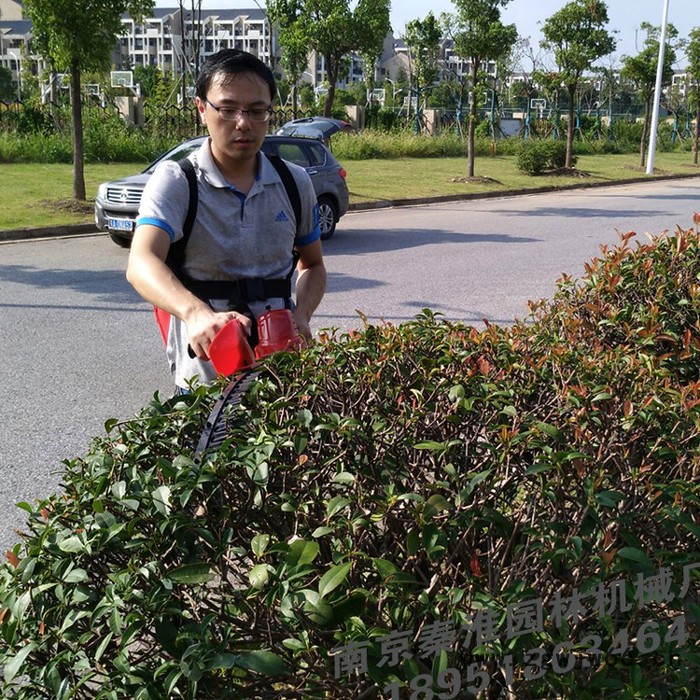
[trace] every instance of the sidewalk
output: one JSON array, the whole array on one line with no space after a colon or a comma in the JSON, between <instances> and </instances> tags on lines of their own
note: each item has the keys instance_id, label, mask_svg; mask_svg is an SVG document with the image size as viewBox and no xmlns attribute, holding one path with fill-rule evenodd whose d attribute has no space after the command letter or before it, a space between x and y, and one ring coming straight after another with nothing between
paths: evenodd
<instances>
[{"instance_id":1,"label":"sidewalk","mask_svg":"<svg viewBox=\"0 0 700 700\"><path fill-rule=\"evenodd\" d=\"M477 193L469 193L409 199L380 200L376 201L354 203L349 205L348 212L419 205L458 201L520 196L562 191L606 187L669 180L679 180L700 178L700 174L683 174L648 176L644 178L630 178L611 182L577 183L572 185L536 187L518 190L507 190ZM107 231L99 231L94 223L78 224L36 228L27 228L12 230L0 230L0 243L76 235L107 235Z\"/></svg>"}]
</instances>

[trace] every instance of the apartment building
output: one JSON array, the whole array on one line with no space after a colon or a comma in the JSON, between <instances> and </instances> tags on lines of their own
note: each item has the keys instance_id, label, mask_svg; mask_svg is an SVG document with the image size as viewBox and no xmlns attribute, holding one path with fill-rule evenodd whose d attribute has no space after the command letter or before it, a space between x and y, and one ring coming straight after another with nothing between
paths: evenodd
<instances>
[{"instance_id":1,"label":"apartment building","mask_svg":"<svg viewBox=\"0 0 700 700\"><path fill-rule=\"evenodd\" d=\"M165 72L181 73L192 69L196 54L201 62L210 55L223 48L238 48L253 53L269 64L274 65L274 47L272 33L264 13L259 9L241 9L203 10L192 17L189 11L181 12L179 8L157 8L150 17L139 23L126 15L122 20L125 30L114 56L115 69L130 69L136 66L156 66Z\"/></svg>"}]
</instances>

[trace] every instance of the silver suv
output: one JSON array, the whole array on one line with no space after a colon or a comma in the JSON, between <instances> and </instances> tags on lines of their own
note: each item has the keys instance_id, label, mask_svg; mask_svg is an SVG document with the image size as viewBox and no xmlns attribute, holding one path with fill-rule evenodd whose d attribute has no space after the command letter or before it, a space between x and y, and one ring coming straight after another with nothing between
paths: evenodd
<instances>
[{"instance_id":1,"label":"silver suv","mask_svg":"<svg viewBox=\"0 0 700 700\"><path fill-rule=\"evenodd\" d=\"M318 200L322 240L327 240L333 235L338 220L347 212L349 199L345 170L322 141L312 138L277 136L266 136L262 149L267 155L275 155L304 167L311 177ZM202 136L185 141L169 151L152 163L141 173L99 185L95 202L95 220L98 229L107 231L114 242L123 247L129 247L133 234L135 221L145 185L157 164L166 159L179 161L198 149L207 137Z\"/></svg>"}]
</instances>

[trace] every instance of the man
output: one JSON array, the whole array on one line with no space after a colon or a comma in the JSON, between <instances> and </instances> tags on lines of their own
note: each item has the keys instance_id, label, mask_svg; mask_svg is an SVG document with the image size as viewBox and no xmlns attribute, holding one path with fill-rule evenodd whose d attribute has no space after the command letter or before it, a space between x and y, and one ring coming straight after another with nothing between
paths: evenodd
<instances>
[{"instance_id":1,"label":"man","mask_svg":"<svg viewBox=\"0 0 700 700\"><path fill-rule=\"evenodd\" d=\"M295 250L298 256L294 320L301 337L311 338L310 320L325 291L326 273L321 250L317 205L312 183L303 168L288 163L301 200L301 221L297 221L281 176L260 149L266 134L276 89L272 71L254 55L234 49L225 49L211 56L202 67L196 86L196 107L210 137L192 157L198 185L198 211L187 242L182 270L178 275L165 263L171 245L182 238L190 199L187 176L178 162L166 161L151 176L143 194L128 264L127 279L144 299L172 315L167 338L167 354L178 390L184 390L192 376L207 384L217 375L208 357L209 345L216 334L232 317L241 321L247 333L255 335L253 320L268 308L293 308L283 282L291 276ZM232 287L203 285L192 281L230 282Z\"/></svg>"}]
</instances>

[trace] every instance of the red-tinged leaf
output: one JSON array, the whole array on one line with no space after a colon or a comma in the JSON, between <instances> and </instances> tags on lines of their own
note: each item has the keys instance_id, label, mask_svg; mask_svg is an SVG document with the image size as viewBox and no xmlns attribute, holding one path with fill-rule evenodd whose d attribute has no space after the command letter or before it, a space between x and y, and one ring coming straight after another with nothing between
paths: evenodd
<instances>
[{"instance_id":1,"label":"red-tinged leaf","mask_svg":"<svg viewBox=\"0 0 700 700\"><path fill-rule=\"evenodd\" d=\"M487 359L481 356L477 361L477 365L480 373L485 376L488 375L491 369L491 366Z\"/></svg>"},{"instance_id":2,"label":"red-tinged leaf","mask_svg":"<svg viewBox=\"0 0 700 700\"><path fill-rule=\"evenodd\" d=\"M42 636L45 634L45 625L43 621L40 621L39 624L39 635ZM1 623L1 618L0 621Z\"/></svg>"},{"instance_id":3,"label":"red-tinged leaf","mask_svg":"<svg viewBox=\"0 0 700 700\"><path fill-rule=\"evenodd\" d=\"M470 569L473 575L479 577L483 576L480 566L478 556L476 552L473 552L470 561Z\"/></svg>"},{"instance_id":4,"label":"red-tinged leaf","mask_svg":"<svg viewBox=\"0 0 700 700\"><path fill-rule=\"evenodd\" d=\"M4 609L0 609L0 625L1 625L9 609L7 608L2 608Z\"/></svg>"},{"instance_id":5,"label":"red-tinged leaf","mask_svg":"<svg viewBox=\"0 0 700 700\"><path fill-rule=\"evenodd\" d=\"M305 464L308 460L308 455L304 454L298 456L298 465L301 466Z\"/></svg>"},{"instance_id":6,"label":"red-tinged leaf","mask_svg":"<svg viewBox=\"0 0 700 700\"><path fill-rule=\"evenodd\" d=\"M40 512L41 515L44 520L44 521L48 521L49 517L49 512L46 508L42 508Z\"/></svg>"},{"instance_id":7,"label":"red-tinged leaf","mask_svg":"<svg viewBox=\"0 0 700 700\"><path fill-rule=\"evenodd\" d=\"M12 551L8 550L7 552L6 550L6 557L11 565L16 569L18 565L20 560L19 559Z\"/></svg>"},{"instance_id":8,"label":"red-tinged leaf","mask_svg":"<svg viewBox=\"0 0 700 700\"><path fill-rule=\"evenodd\" d=\"M601 557L606 565L608 567L609 567L614 557L617 552L617 549L613 549L602 553Z\"/></svg>"},{"instance_id":9,"label":"red-tinged leaf","mask_svg":"<svg viewBox=\"0 0 700 700\"><path fill-rule=\"evenodd\" d=\"M624 401L623 408L623 413L625 417L629 417L632 414L633 410L633 404L631 400L628 399Z\"/></svg>"}]
</instances>

